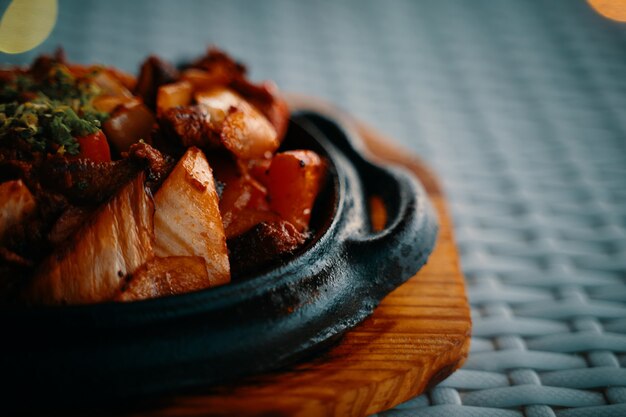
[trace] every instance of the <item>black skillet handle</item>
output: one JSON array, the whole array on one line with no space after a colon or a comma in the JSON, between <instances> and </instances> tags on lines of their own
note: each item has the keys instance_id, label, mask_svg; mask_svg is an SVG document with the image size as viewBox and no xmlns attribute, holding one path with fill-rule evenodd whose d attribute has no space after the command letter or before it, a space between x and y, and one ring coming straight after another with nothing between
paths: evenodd
<instances>
[{"instance_id":1,"label":"black skillet handle","mask_svg":"<svg viewBox=\"0 0 626 417\"><path fill-rule=\"evenodd\" d=\"M356 177L349 181L347 195L352 199L351 216L355 218L346 224L347 241L347 256L361 269L360 274L367 279L366 286L373 298L381 298L400 283L405 281L416 273L426 261L434 246L438 229L436 216L424 189L416 177L407 171L398 167L377 165L364 157L365 149L361 140L345 123L339 124L329 117L316 113L301 113L306 120L313 123L346 157L355 171ZM369 198L376 195L383 200L387 213L387 221L383 230L374 232L371 228L369 218Z\"/></svg>"},{"instance_id":2,"label":"black skillet handle","mask_svg":"<svg viewBox=\"0 0 626 417\"><path fill-rule=\"evenodd\" d=\"M424 265L434 246L438 228L434 210L422 186L413 175L402 169L391 167L382 167L367 162L359 168L366 196L376 195L382 199L387 211L387 223L382 231L372 231L371 227L353 235L348 241L349 250L366 269L363 273L367 277L373 293L383 295L411 277ZM362 202L369 214L369 199Z\"/></svg>"}]
</instances>

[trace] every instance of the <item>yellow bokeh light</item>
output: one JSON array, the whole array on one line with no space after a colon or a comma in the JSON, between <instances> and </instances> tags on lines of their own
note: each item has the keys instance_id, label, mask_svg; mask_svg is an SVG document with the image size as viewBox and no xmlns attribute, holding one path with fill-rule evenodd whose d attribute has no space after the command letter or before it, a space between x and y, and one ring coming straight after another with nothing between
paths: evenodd
<instances>
[{"instance_id":1,"label":"yellow bokeh light","mask_svg":"<svg viewBox=\"0 0 626 417\"><path fill-rule=\"evenodd\" d=\"M57 0L13 0L9 5L0 21L0 51L13 54L25 52L34 48L40 44L49 36L55 25L57 17L58 5Z\"/></svg>"},{"instance_id":2,"label":"yellow bokeh light","mask_svg":"<svg viewBox=\"0 0 626 417\"><path fill-rule=\"evenodd\" d=\"M626 0L587 0L593 9L601 15L612 20L623 22L626 22Z\"/></svg>"}]
</instances>

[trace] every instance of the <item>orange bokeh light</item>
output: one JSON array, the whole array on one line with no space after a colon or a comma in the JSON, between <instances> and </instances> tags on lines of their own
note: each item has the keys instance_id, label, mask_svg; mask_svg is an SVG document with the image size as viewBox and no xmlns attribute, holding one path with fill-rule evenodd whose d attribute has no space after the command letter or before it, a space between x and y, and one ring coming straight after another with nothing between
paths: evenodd
<instances>
[{"instance_id":1,"label":"orange bokeh light","mask_svg":"<svg viewBox=\"0 0 626 417\"><path fill-rule=\"evenodd\" d=\"M626 22L626 0L587 0L593 9L601 15L612 20L623 22Z\"/></svg>"}]
</instances>

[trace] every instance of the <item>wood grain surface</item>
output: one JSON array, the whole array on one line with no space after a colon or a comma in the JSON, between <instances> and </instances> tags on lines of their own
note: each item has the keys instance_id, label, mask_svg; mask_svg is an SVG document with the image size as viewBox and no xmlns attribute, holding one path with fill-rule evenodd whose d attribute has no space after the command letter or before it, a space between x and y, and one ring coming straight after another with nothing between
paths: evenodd
<instances>
[{"instance_id":1,"label":"wood grain surface","mask_svg":"<svg viewBox=\"0 0 626 417\"><path fill-rule=\"evenodd\" d=\"M160 399L158 406L122 413L126 415L184 416L364 416L391 408L421 393L428 387L439 382L460 366L468 355L471 325L469 308L450 219L441 189L435 177L419 159L391 145L390 141L374 131L342 114L342 118L363 136L367 145L377 159L402 165L413 171L423 182L438 213L440 228L437 244L427 264L419 273L386 297L375 311L373 315L348 333L332 348L318 357L282 371L247 378L234 385L216 387L177 397ZM290 97L291 106L338 114L336 109L330 109L326 104L299 97Z\"/></svg>"}]
</instances>

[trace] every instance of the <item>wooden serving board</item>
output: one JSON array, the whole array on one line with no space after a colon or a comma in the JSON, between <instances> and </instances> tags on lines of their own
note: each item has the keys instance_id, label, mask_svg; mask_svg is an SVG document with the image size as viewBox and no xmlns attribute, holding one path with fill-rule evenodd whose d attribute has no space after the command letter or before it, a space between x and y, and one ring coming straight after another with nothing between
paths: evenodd
<instances>
[{"instance_id":1,"label":"wooden serving board","mask_svg":"<svg viewBox=\"0 0 626 417\"><path fill-rule=\"evenodd\" d=\"M441 381L461 365L468 355L471 325L470 312L446 203L436 178L420 160L391 145L389 140L362 124L349 120L343 115L344 120L357 129L376 158L385 162L403 165L415 173L421 180L438 212L440 228L437 244L425 267L416 275L385 298L371 317L346 334L339 343L321 356L282 371L246 378L234 385L223 386L159 401L157 407L122 413L126 415L180 416L364 416L391 408L421 393L427 388ZM325 112L332 111L333 117L337 117L337 109L330 109L326 104L297 97L289 97L293 106Z\"/></svg>"}]
</instances>

